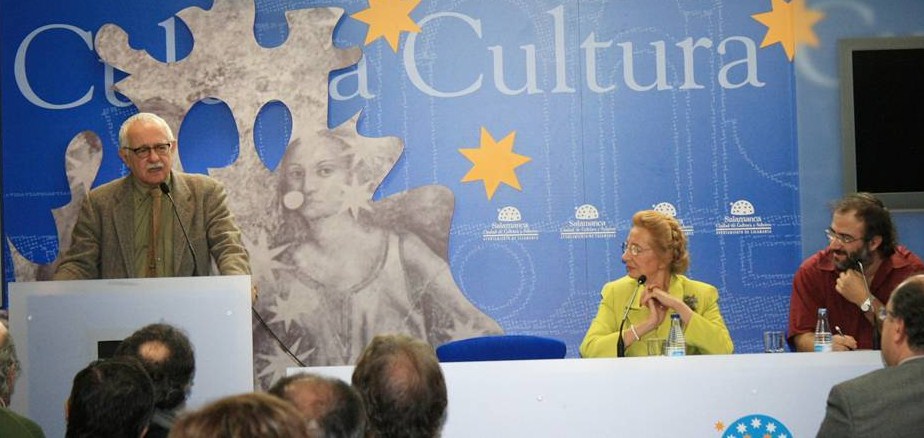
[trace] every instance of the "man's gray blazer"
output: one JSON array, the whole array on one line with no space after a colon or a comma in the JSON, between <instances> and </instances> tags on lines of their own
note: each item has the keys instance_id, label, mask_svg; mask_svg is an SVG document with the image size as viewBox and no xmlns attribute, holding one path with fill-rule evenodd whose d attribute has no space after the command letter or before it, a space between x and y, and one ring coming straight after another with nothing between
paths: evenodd
<instances>
[{"instance_id":1,"label":"man's gray blazer","mask_svg":"<svg viewBox=\"0 0 924 438\"><path fill-rule=\"evenodd\" d=\"M98 187L90 192L84 201L73 230L71 245L57 267L54 276L54 280L122 278L134 277L134 209L132 176L128 175ZM227 195L221 183L205 175L183 173L173 171L171 195L176 203L176 211L185 227L196 253L196 274L209 275L212 258L222 275L250 274L249 256L242 242L242 235L226 202ZM176 276L193 276L194 263L179 225L174 216L174 264Z\"/></svg>"},{"instance_id":2,"label":"man's gray blazer","mask_svg":"<svg viewBox=\"0 0 924 438\"><path fill-rule=\"evenodd\" d=\"M877 370L834 386L830 392L828 399L826 416L818 433L818 437L924 437L924 357L908 361L898 366Z\"/></svg>"}]
</instances>

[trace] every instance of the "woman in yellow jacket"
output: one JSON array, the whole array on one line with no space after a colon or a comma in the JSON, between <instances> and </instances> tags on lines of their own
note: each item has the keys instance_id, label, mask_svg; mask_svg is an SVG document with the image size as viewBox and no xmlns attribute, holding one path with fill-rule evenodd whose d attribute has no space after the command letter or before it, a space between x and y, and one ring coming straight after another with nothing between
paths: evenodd
<instances>
[{"instance_id":1,"label":"woman in yellow jacket","mask_svg":"<svg viewBox=\"0 0 924 438\"><path fill-rule=\"evenodd\" d=\"M622 260L626 266L627 275L604 285L599 309L580 347L581 357L616 357L618 338L624 341L626 356L648 356L645 340L667 338L670 327L669 313L680 314L688 354L731 354L734 346L718 307L718 291L714 286L682 276L690 264L686 238L677 220L656 211L646 210L633 215L633 225L623 246ZM620 324L624 314L628 315L621 331Z\"/></svg>"}]
</instances>

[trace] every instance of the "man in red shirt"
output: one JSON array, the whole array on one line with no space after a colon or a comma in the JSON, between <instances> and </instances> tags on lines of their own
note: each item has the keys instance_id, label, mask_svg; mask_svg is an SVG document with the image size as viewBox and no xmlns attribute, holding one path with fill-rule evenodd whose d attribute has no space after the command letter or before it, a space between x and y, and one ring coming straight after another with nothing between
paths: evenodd
<instances>
[{"instance_id":1,"label":"man in red shirt","mask_svg":"<svg viewBox=\"0 0 924 438\"><path fill-rule=\"evenodd\" d=\"M924 271L924 261L897 242L897 235L889 213L880 200L868 193L849 194L834 204L831 226L825 231L830 245L803 262L795 275L790 305L788 340L795 351L814 351L814 334L818 308L827 308L830 328L835 331L833 338L833 350L874 349L875 315L879 308L885 306L893 290L905 279L915 273Z\"/></svg>"}]
</instances>

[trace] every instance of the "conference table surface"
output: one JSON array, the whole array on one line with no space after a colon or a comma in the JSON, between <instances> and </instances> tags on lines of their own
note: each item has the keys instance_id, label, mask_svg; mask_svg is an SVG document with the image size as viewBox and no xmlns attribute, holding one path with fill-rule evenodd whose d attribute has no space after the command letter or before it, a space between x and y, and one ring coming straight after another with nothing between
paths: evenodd
<instances>
[{"instance_id":1,"label":"conference table surface","mask_svg":"<svg viewBox=\"0 0 924 438\"><path fill-rule=\"evenodd\" d=\"M667 357L648 357L613 359L575 359L441 363L449 392L449 411L443 437L658 437L662 436L735 437L751 436L788 437L814 436L824 416L827 395L832 385L883 367L878 351L854 351L831 353L794 353ZM310 372L337 377L349 382L353 366L290 368L289 373Z\"/></svg>"}]
</instances>

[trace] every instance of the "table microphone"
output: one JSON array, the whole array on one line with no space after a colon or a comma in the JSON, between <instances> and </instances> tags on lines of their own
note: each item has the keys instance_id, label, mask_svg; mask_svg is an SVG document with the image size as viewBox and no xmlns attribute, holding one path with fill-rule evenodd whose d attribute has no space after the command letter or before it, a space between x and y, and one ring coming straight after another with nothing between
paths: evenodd
<instances>
[{"instance_id":1,"label":"table microphone","mask_svg":"<svg viewBox=\"0 0 924 438\"><path fill-rule=\"evenodd\" d=\"M620 335L617 344L617 357L625 357L625 350L626 348L624 339L622 333L631 305L637 295L639 290L645 283L647 279L646 275L641 275L637 280L637 285L629 301L627 302L625 311L620 324L619 331L618 331Z\"/></svg>"},{"instance_id":2,"label":"table microphone","mask_svg":"<svg viewBox=\"0 0 924 438\"><path fill-rule=\"evenodd\" d=\"M175 201L170 194L170 187L164 182L160 182L159 187L162 193L167 196L174 208L173 207L174 214L180 226L183 235L187 244L187 246L191 254L193 263L193 276L198 276L197 259L195 251L188 236L186 229L181 219L178 214Z\"/></svg>"}]
</instances>

